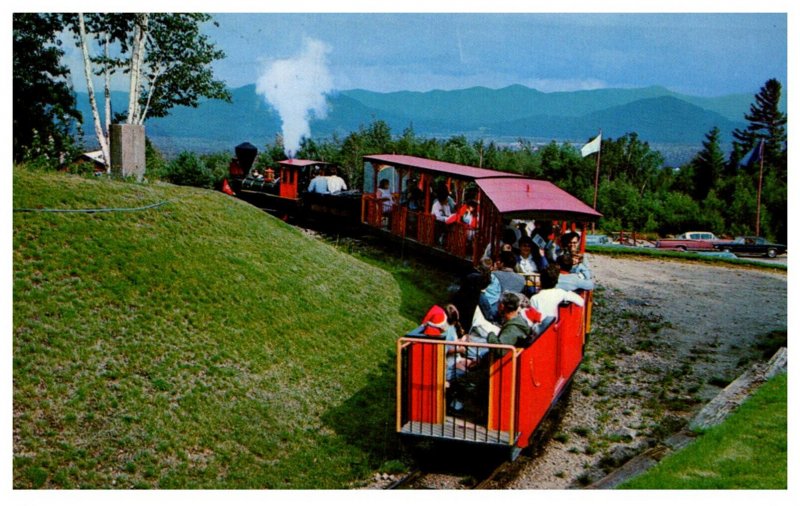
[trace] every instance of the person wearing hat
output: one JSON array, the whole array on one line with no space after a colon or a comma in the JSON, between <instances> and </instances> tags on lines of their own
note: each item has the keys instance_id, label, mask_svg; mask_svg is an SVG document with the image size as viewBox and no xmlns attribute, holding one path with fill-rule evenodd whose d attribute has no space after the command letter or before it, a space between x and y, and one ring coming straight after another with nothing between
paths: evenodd
<instances>
[{"instance_id":1,"label":"person wearing hat","mask_svg":"<svg viewBox=\"0 0 800 506\"><path fill-rule=\"evenodd\" d=\"M507 292L503 294L500 304L500 312L504 321L500 329L499 333L488 333L487 342L495 344L505 344L518 347L526 345L533 329L527 316L523 316L520 312L520 298L514 293Z\"/></svg>"},{"instance_id":2,"label":"person wearing hat","mask_svg":"<svg viewBox=\"0 0 800 506\"><path fill-rule=\"evenodd\" d=\"M444 308L438 305L432 306L422 321L424 335L432 337L445 337L445 341L460 343L466 342L468 337L461 328L459 311L454 304L447 304ZM462 375L468 364L463 356L466 352L466 346L458 345L446 347L447 379L449 381Z\"/></svg>"}]
</instances>

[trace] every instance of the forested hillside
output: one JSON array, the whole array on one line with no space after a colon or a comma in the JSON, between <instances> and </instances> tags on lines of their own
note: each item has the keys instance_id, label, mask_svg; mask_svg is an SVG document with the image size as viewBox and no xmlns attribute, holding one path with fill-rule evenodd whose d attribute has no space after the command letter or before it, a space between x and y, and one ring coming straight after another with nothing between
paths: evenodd
<instances>
[{"instance_id":1,"label":"forested hillside","mask_svg":"<svg viewBox=\"0 0 800 506\"><path fill-rule=\"evenodd\" d=\"M328 115L323 118L309 118L312 137L322 139L345 135L374 121L383 121L395 132L411 127L417 134L441 138L464 135L471 140L515 141L519 138L535 139L539 142L581 142L601 129L610 136L621 136L634 131L654 145L694 146L694 151L680 158L672 157L673 147L666 155L673 166L684 162L699 149L703 134L716 126L722 133L721 142L727 145L731 142L730 131L744 126L743 117L751 98L745 95L709 98L679 95L660 87L544 93L520 85L501 89L476 88L448 91L379 93L362 90L346 90L328 96ZM166 118L155 118L147 123L148 134L160 148L174 154L184 149L201 152L220 151L245 140L262 144L271 141L281 132L281 117L251 85L231 90L232 101L206 100L197 108L177 107ZM86 94L78 94L78 108L83 112L85 132L93 132ZM124 109L127 99L125 93L115 93L113 99L115 110Z\"/></svg>"}]
</instances>

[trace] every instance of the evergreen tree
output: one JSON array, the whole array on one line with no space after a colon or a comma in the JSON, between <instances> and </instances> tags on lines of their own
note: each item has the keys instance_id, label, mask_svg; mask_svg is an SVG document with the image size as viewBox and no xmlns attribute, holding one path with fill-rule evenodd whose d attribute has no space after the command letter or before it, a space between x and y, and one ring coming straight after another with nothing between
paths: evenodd
<instances>
[{"instance_id":1,"label":"evergreen tree","mask_svg":"<svg viewBox=\"0 0 800 506\"><path fill-rule=\"evenodd\" d=\"M759 142L764 141L763 158L756 163L746 167L747 179L754 189L762 188L760 209L756 209L757 196L752 206L739 206L742 210L753 208L753 213L741 214L733 218L752 225L761 233L780 242L785 242L788 234L787 221L788 206L787 201L788 186L787 181L787 136L786 132L787 116L778 109L781 96L781 83L771 78L760 90L745 117L749 123L746 129L734 131L734 151L731 157L731 166L738 167L741 162L742 154L757 146ZM762 233L760 225L764 225Z\"/></svg>"},{"instance_id":2,"label":"evergreen tree","mask_svg":"<svg viewBox=\"0 0 800 506\"><path fill-rule=\"evenodd\" d=\"M734 154L739 156L732 156L732 162L739 163L743 154L749 151L761 140L765 140L764 164L775 169L779 178L785 178L786 164L780 165L781 155L786 149L787 136L786 132L787 116L779 110L782 86L776 79L769 79L755 96L749 113L744 116L749 123L745 130L737 129L733 131L734 143Z\"/></svg>"},{"instance_id":3,"label":"evergreen tree","mask_svg":"<svg viewBox=\"0 0 800 506\"><path fill-rule=\"evenodd\" d=\"M691 195L698 201L704 200L710 191L715 187L723 171L725 163L725 158L719 144L719 138L720 130L715 127L706 135L706 139L703 143L703 148L693 159L691 163L693 171Z\"/></svg>"}]
</instances>

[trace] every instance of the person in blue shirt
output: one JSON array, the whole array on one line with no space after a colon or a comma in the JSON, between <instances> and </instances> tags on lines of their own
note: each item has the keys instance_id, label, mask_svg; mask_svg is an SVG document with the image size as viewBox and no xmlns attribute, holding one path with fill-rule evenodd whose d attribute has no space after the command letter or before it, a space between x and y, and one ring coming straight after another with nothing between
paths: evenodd
<instances>
[{"instance_id":1,"label":"person in blue shirt","mask_svg":"<svg viewBox=\"0 0 800 506\"><path fill-rule=\"evenodd\" d=\"M556 287L567 291L586 290L594 290L594 284L592 280L583 278L578 274L570 271L574 266L574 260L572 254L567 251L557 258L560 269L558 280Z\"/></svg>"}]
</instances>

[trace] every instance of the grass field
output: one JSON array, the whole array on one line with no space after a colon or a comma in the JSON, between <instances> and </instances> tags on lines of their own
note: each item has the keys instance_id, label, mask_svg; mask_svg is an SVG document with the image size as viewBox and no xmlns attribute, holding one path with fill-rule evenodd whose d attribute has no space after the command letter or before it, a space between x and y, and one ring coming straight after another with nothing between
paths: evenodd
<instances>
[{"instance_id":1,"label":"grass field","mask_svg":"<svg viewBox=\"0 0 800 506\"><path fill-rule=\"evenodd\" d=\"M394 344L396 337L414 326L441 287L433 276L410 268L385 271L298 231L242 202L221 193L167 185L144 185L29 171L14 169L13 205L15 209L125 209L160 204L147 210L92 213L14 212L13 220L13 419L14 439L13 482L14 488L344 488L399 456L394 432Z\"/></svg>"},{"instance_id":2,"label":"grass field","mask_svg":"<svg viewBox=\"0 0 800 506\"><path fill-rule=\"evenodd\" d=\"M621 489L786 489L788 484L787 477L787 374L782 374L772 379L763 386L723 423L709 429L687 448L675 454L668 456L648 472L623 484Z\"/></svg>"}]
</instances>

